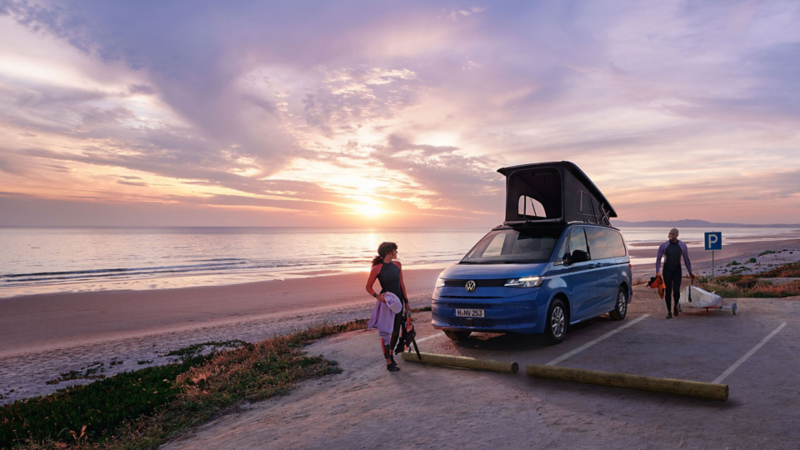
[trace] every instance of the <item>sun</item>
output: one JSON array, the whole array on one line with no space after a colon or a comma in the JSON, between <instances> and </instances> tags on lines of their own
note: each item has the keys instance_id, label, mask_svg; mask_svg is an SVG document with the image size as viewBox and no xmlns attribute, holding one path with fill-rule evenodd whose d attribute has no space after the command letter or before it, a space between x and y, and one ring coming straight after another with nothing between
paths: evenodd
<instances>
[{"instance_id":1,"label":"sun","mask_svg":"<svg viewBox=\"0 0 800 450\"><path fill-rule=\"evenodd\" d=\"M370 217L374 217L386 213L386 211L381 208L378 204L363 204L356 207L356 210L359 215Z\"/></svg>"}]
</instances>

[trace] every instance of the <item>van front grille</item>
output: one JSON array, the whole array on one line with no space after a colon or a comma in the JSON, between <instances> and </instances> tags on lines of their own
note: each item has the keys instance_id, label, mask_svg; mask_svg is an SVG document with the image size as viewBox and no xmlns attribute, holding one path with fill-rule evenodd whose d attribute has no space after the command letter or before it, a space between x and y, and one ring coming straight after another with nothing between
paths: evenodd
<instances>
[{"instance_id":1,"label":"van front grille","mask_svg":"<svg viewBox=\"0 0 800 450\"><path fill-rule=\"evenodd\" d=\"M472 279L476 284L476 288L489 287L504 287L508 280L509 279L506 278L502 279ZM444 282L444 287L465 287L466 283L471 279L445 279Z\"/></svg>"}]
</instances>

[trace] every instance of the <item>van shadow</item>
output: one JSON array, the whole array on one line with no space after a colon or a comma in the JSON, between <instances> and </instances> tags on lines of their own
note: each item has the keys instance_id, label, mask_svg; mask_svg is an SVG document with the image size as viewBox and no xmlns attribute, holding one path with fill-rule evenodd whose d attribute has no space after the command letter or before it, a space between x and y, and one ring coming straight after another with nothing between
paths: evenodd
<instances>
[{"instance_id":1,"label":"van shadow","mask_svg":"<svg viewBox=\"0 0 800 450\"><path fill-rule=\"evenodd\" d=\"M471 334L467 340L453 341L457 348L465 349L505 351L515 352L516 351L529 351L552 346L542 340L542 335L528 335L512 333L507 333L503 334L478 332ZM608 324L615 321L606 316L601 316L570 326L568 329L566 339L582 334L584 332L603 324Z\"/></svg>"}]
</instances>

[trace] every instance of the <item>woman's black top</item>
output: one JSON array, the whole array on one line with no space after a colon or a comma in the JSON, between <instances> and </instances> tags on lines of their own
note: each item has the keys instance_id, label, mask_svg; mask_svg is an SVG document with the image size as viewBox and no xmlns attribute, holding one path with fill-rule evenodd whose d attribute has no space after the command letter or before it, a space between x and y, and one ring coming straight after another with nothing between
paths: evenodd
<instances>
[{"instance_id":1,"label":"woman's black top","mask_svg":"<svg viewBox=\"0 0 800 450\"><path fill-rule=\"evenodd\" d=\"M405 299L400 282L400 268L392 262L389 263L381 262L382 266L380 271L377 276L378 279L381 286L381 294L387 292L391 292L403 301Z\"/></svg>"}]
</instances>

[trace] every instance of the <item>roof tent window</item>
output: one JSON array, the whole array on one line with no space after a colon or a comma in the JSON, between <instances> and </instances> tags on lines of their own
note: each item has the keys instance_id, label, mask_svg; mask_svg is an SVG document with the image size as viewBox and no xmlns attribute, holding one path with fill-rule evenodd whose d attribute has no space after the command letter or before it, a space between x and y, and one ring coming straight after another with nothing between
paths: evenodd
<instances>
[{"instance_id":1,"label":"roof tent window","mask_svg":"<svg viewBox=\"0 0 800 450\"><path fill-rule=\"evenodd\" d=\"M578 214L592 218L591 223L597 223L600 215L599 205L598 205L596 200L588 193L584 191L579 191L578 199Z\"/></svg>"},{"instance_id":2,"label":"roof tent window","mask_svg":"<svg viewBox=\"0 0 800 450\"><path fill-rule=\"evenodd\" d=\"M507 221L521 221L551 219L560 219L562 214L561 202L562 194L561 176L557 170L549 168L519 171L510 175L508 180L507 191L509 206L507 210Z\"/></svg>"},{"instance_id":3,"label":"roof tent window","mask_svg":"<svg viewBox=\"0 0 800 450\"><path fill-rule=\"evenodd\" d=\"M548 218L544 207L542 203L531 197L524 195L519 196L518 209L518 215L528 218Z\"/></svg>"}]
</instances>

